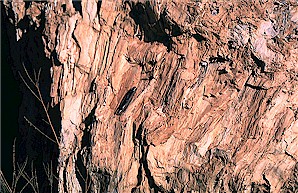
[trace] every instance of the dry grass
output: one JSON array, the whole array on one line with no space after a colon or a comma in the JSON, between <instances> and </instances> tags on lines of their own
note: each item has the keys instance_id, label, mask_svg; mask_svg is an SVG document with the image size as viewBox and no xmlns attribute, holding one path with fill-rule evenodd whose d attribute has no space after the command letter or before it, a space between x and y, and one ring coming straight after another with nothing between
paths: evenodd
<instances>
[{"instance_id":1,"label":"dry grass","mask_svg":"<svg viewBox=\"0 0 298 193\"><path fill-rule=\"evenodd\" d=\"M0 182L1 192L6 193L17 193L15 192L21 193L29 186L31 189L33 193L39 193L39 186L37 180L37 174L32 162L31 167L31 174L28 174L25 170L25 169L27 165L27 159L21 164L17 163L15 159L15 142L14 140L13 151L13 176L12 183L10 186L6 179L2 171L0 169ZM20 188L19 189L21 190L17 190L18 186L19 183L21 179L24 179L26 183Z\"/></svg>"}]
</instances>

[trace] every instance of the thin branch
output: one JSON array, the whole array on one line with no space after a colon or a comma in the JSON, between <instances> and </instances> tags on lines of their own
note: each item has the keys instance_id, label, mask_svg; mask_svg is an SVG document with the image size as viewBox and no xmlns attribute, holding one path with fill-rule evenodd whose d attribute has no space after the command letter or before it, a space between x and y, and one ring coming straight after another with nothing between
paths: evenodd
<instances>
[{"instance_id":1,"label":"thin branch","mask_svg":"<svg viewBox=\"0 0 298 193\"><path fill-rule=\"evenodd\" d=\"M91 186L91 181L92 183L91 178L89 181L88 175L89 177L88 172L86 178L86 182L85 186L87 186L87 187L85 191L87 193ZM87 185L88 180L89 182Z\"/></svg>"},{"instance_id":2,"label":"thin branch","mask_svg":"<svg viewBox=\"0 0 298 193\"><path fill-rule=\"evenodd\" d=\"M59 178L54 174L52 174L54 178L58 181L59 181Z\"/></svg>"},{"instance_id":3,"label":"thin branch","mask_svg":"<svg viewBox=\"0 0 298 193\"><path fill-rule=\"evenodd\" d=\"M20 171L16 168L17 164L16 159L15 161L16 149L15 145L16 141L16 137L14 140L13 149L13 171L14 169L13 174L12 190L13 193L15 193L16 192L17 184L20 178L21 178L20 172L24 171L25 168L27 164L27 157L26 159L22 166Z\"/></svg>"},{"instance_id":4,"label":"thin branch","mask_svg":"<svg viewBox=\"0 0 298 193\"><path fill-rule=\"evenodd\" d=\"M26 86L37 99L41 102L41 100L40 99L30 87L24 79L22 75L21 76L20 71L19 73L18 71L19 75Z\"/></svg>"},{"instance_id":5,"label":"thin branch","mask_svg":"<svg viewBox=\"0 0 298 193\"><path fill-rule=\"evenodd\" d=\"M76 172L77 170L79 174L83 181L86 183L86 181L82 174L81 173L78 167L76 165Z\"/></svg>"},{"instance_id":6,"label":"thin branch","mask_svg":"<svg viewBox=\"0 0 298 193\"><path fill-rule=\"evenodd\" d=\"M27 164L27 162L28 158L26 158L25 162L20 166L19 164L15 164L18 166L18 174L15 176L14 177L13 192L13 193L17 192L16 191L17 184L22 175L22 174L24 171Z\"/></svg>"},{"instance_id":7,"label":"thin branch","mask_svg":"<svg viewBox=\"0 0 298 193\"><path fill-rule=\"evenodd\" d=\"M80 177L81 177L85 184L85 193L87 193L91 185L91 180L89 180L88 176L89 178L88 171L86 174L86 178L85 179L77 166L76 167L76 172L77 170Z\"/></svg>"},{"instance_id":8,"label":"thin branch","mask_svg":"<svg viewBox=\"0 0 298 193\"><path fill-rule=\"evenodd\" d=\"M22 176L27 182L28 183L30 184L32 188L35 193L39 193L38 192L36 188L34 183L35 177L34 176L30 178L28 174L26 172L22 172L21 174Z\"/></svg>"},{"instance_id":9,"label":"thin branch","mask_svg":"<svg viewBox=\"0 0 298 193\"><path fill-rule=\"evenodd\" d=\"M31 122L25 117L27 116L24 116L24 118L29 124L31 126L43 135L47 138L53 142L57 144L57 142L56 141L52 139L44 133L39 129Z\"/></svg>"},{"instance_id":10,"label":"thin branch","mask_svg":"<svg viewBox=\"0 0 298 193\"><path fill-rule=\"evenodd\" d=\"M59 144L59 141L54 128L48 113L47 110L47 109L42 98L41 92L40 91L38 87L37 91L39 96L41 100L40 100L44 109L45 112L51 128L56 140L57 144Z\"/></svg>"},{"instance_id":11,"label":"thin branch","mask_svg":"<svg viewBox=\"0 0 298 193\"><path fill-rule=\"evenodd\" d=\"M32 172L32 177L31 177L23 170L22 170L20 166L18 166L20 171L21 171L20 173L23 178L28 182L26 183L29 183L34 191L35 192L37 192L36 189L34 182L34 178L35 180L36 176L35 177L33 171ZM33 165L32 163L31 166L31 170L33 170L33 168L32 169ZM37 188L38 190L38 187Z\"/></svg>"},{"instance_id":12,"label":"thin branch","mask_svg":"<svg viewBox=\"0 0 298 193\"><path fill-rule=\"evenodd\" d=\"M52 167L52 161L50 166L48 163L47 166L43 163L43 167L48 179L50 187L51 187L51 193L52 193L53 186L53 182Z\"/></svg>"},{"instance_id":13,"label":"thin branch","mask_svg":"<svg viewBox=\"0 0 298 193\"><path fill-rule=\"evenodd\" d=\"M52 164L50 168L49 163L47 167L43 162L43 165L44 169L49 181L51 186L52 186L53 181L52 170Z\"/></svg>"},{"instance_id":14,"label":"thin branch","mask_svg":"<svg viewBox=\"0 0 298 193\"><path fill-rule=\"evenodd\" d=\"M15 146L16 138L14 139L13 148L13 177L12 181L13 179L12 183L12 187L14 191L16 189L14 188L15 186L15 181L16 171L16 167L15 154L16 154L15 151Z\"/></svg>"},{"instance_id":15,"label":"thin branch","mask_svg":"<svg viewBox=\"0 0 298 193\"><path fill-rule=\"evenodd\" d=\"M37 82L37 78L35 69L33 69L33 71L35 83Z\"/></svg>"},{"instance_id":16,"label":"thin branch","mask_svg":"<svg viewBox=\"0 0 298 193\"><path fill-rule=\"evenodd\" d=\"M27 164L28 158L29 157L26 158L24 163L19 165L17 162L18 169L18 173L20 173L17 175L21 176L25 169Z\"/></svg>"},{"instance_id":17,"label":"thin branch","mask_svg":"<svg viewBox=\"0 0 298 193\"><path fill-rule=\"evenodd\" d=\"M34 86L35 84L35 83L32 79L27 70L24 64L24 62L22 65L24 69L27 76L32 83Z\"/></svg>"},{"instance_id":18,"label":"thin branch","mask_svg":"<svg viewBox=\"0 0 298 193\"><path fill-rule=\"evenodd\" d=\"M49 176L50 174L51 178L52 179L56 179L58 182L58 177L54 175L56 174L53 173L52 161L51 160L51 165L46 167L45 164L43 164L45 172L46 172L47 176Z\"/></svg>"},{"instance_id":19,"label":"thin branch","mask_svg":"<svg viewBox=\"0 0 298 193\"><path fill-rule=\"evenodd\" d=\"M50 125L49 122L44 119L41 120L43 121L47 124Z\"/></svg>"},{"instance_id":20,"label":"thin branch","mask_svg":"<svg viewBox=\"0 0 298 193\"><path fill-rule=\"evenodd\" d=\"M34 181L33 181L36 187L36 192L39 193L39 189L38 186L39 188L37 178L36 168L34 171L33 162L32 160L31 167L32 173L32 177L35 176L34 180L35 179Z\"/></svg>"},{"instance_id":21,"label":"thin branch","mask_svg":"<svg viewBox=\"0 0 298 193\"><path fill-rule=\"evenodd\" d=\"M33 81L28 72L26 68L23 63L23 67L27 76L32 83L36 88L37 92L37 94L34 92L33 91L26 82L20 73L19 71L19 74L21 78L27 87L38 100L40 101L45 112L50 126L55 138L56 142L56 144L59 144L59 141L52 123L50 117L48 113L48 109L45 104L43 100L42 95L40 91L39 84L38 82L40 77L41 69L39 69L37 77L34 69L35 82ZM34 126L36 129L40 131L37 127Z\"/></svg>"},{"instance_id":22,"label":"thin branch","mask_svg":"<svg viewBox=\"0 0 298 193\"><path fill-rule=\"evenodd\" d=\"M4 175L2 171L0 169L0 180L1 182L10 193L12 193L12 190L8 184L8 182L6 180Z\"/></svg>"},{"instance_id":23,"label":"thin branch","mask_svg":"<svg viewBox=\"0 0 298 193\"><path fill-rule=\"evenodd\" d=\"M36 83L37 82L38 84L40 77L41 71L41 67L38 72L37 79Z\"/></svg>"},{"instance_id":24,"label":"thin branch","mask_svg":"<svg viewBox=\"0 0 298 193\"><path fill-rule=\"evenodd\" d=\"M25 188L29 185L29 182L27 182L20 191L20 193L22 193Z\"/></svg>"}]
</instances>

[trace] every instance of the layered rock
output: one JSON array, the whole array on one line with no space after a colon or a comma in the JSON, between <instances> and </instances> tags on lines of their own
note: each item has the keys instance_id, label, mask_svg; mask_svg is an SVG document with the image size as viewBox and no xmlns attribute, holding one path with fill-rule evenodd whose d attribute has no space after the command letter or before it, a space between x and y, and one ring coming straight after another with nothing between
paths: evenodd
<instances>
[{"instance_id":1,"label":"layered rock","mask_svg":"<svg viewBox=\"0 0 298 193\"><path fill-rule=\"evenodd\" d=\"M298 47L298 5L296 1L277 2L273 1L232 1L228 2L216 1L125 1L66 1L33 2L26 7L21 3L5 2L6 10L13 11L17 40L22 38L23 31L17 25L20 19L27 15L32 25L43 26L42 37L45 55L52 61L51 74L52 81L50 94L53 106L58 105L62 114L59 148L59 192L82 192L87 187L79 173L85 171L91 180L90 185L91 192L266 192L297 191L297 174L298 144L297 99ZM136 91L124 112L115 113L123 97L132 87L136 87Z\"/></svg>"}]
</instances>

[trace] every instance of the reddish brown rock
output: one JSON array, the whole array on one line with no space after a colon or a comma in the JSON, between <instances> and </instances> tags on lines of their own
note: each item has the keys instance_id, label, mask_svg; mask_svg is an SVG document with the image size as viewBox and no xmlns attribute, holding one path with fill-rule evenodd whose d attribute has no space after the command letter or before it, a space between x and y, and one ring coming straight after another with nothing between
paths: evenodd
<instances>
[{"instance_id":1,"label":"reddish brown rock","mask_svg":"<svg viewBox=\"0 0 298 193\"><path fill-rule=\"evenodd\" d=\"M81 192L85 187L77 172L80 161L91 178L91 192L273 192L298 192L297 181L298 135L297 106L298 102L297 84L298 74L298 10L296 1L240 1L185 1L84 1L80 2L65 1L35 2L27 8L5 1L5 9L14 11L15 17L13 21L17 30L16 37L21 38L22 30L16 26L25 13L30 16L32 22L41 25L37 15L44 11L44 28L42 32L45 53L52 62L52 77L51 94L53 105L59 105L61 112L61 125L59 149L59 192ZM118 116L115 112L124 96L133 86L137 89L126 111Z\"/></svg>"}]
</instances>

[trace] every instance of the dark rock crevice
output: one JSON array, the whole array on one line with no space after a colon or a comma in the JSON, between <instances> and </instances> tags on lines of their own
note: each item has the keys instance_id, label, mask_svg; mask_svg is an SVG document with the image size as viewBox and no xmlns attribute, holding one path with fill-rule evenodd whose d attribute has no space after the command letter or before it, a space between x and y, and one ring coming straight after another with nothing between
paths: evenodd
<instances>
[{"instance_id":1,"label":"dark rock crevice","mask_svg":"<svg viewBox=\"0 0 298 193\"><path fill-rule=\"evenodd\" d=\"M139 186L143 183L144 177L146 177L148 182L149 188L155 192L153 193L161 193L165 192L164 189L156 184L149 168L148 163L147 157L150 145L147 143L146 136L146 132L142 122L136 131L135 140L137 140L141 154L140 153L139 164L140 164L139 167L137 177L138 180L137 187L134 187L131 191L131 192L135 192L139 191L138 186Z\"/></svg>"},{"instance_id":2,"label":"dark rock crevice","mask_svg":"<svg viewBox=\"0 0 298 193\"><path fill-rule=\"evenodd\" d=\"M172 50L172 46L173 42L172 37L174 37L182 35L182 31L178 25L175 21L171 21L167 16L166 12L161 13L159 19L157 19L157 15L153 10L149 2L144 3L136 3L136 5L133 1L131 4L130 2L131 10L129 14L136 24L140 28L142 35L138 36L146 42L157 42L161 43L165 46L167 47L168 51Z\"/></svg>"},{"instance_id":3,"label":"dark rock crevice","mask_svg":"<svg viewBox=\"0 0 298 193\"><path fill-rule=\"evenodd\" d=\"M90 175L92 179L92 184L91 188L92 188L94 192L107 193L109 192L109 186L111 182L111 175L106 169L102 168L103 169L95 168L90 171Z\"/></svg>"}]
</instances>

